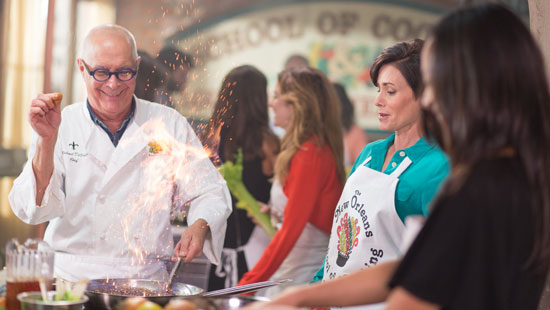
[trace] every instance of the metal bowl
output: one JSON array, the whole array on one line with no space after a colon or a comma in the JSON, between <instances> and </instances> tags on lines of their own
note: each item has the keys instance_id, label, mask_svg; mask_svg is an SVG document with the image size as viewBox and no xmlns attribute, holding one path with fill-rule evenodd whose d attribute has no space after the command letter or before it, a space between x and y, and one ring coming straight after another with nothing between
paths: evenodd
<instances>
[{"instance_id":1,"label":"metal bowl","mask_svg":"<svg viewBox=\"0 0 550 310\"><path fill-rule=\"evenodd\" d=\"M20 301L22 310L82 310L85 303L88 302L88 296L83 295L80 301L54 301L53 299L55 292L51 291L47 293L52 300L48 301L43 300L40 292L24 292L17 295L17 299Z\"/></svg>"},{"instance_id":2,"label":"metal bowl","mask_svg":"<svg viewBox=\"0 0 550 310\"><path fill-rule=\"evenodd\" d=\"M97 280L91 280L87 287L85 294L88 296L89 300L86 304L86 309L99 309L110 310L115 308L118 303L129 297L143 296L149 300L163 306L167 304L172 297L197 296L203 292L203 289L186 283L174 282L169 293L168 292L167 282L150 280L126 279L99 279ZM144 296L135 292L140 289L147 292L154 292L154 296Z\"/></svg>"}]
</instances>

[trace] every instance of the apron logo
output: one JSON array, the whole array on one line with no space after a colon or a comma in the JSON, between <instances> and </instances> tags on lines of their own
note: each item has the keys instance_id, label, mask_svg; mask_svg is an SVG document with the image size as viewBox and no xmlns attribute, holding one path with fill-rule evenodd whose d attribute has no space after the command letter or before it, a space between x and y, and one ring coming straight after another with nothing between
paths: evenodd
<instances>
[{"instance_id":1,"label":"apron logo","mask_svg":"<svg viewBox=\"0 0 550 310\"><path fill-rule=\"evenodd\" d=\"M358 224L359 220L353 217L348 217L348 213L345 213L344 217L340 220L340 224L337 229L338 240L338 244L337 248L338 252L338 256L336 262L337 266L343 267L346 263L350 256L353 248L357 246L359 241L357 237L360 231L360 227Z\"/></svg>"},{"instance_id":2,"label":"apron logo","mask_svg":"<svg viewBox=\"0 0 550 310\"><path fill-rule=\"evenodd\" d=\"M377 249L371 248L370 250L372 254L368 263L364 263L365 266L369 267L373 266L377 264L379 260L383 258L384 253L382 249Z\"/></svg>"}]
</instances>

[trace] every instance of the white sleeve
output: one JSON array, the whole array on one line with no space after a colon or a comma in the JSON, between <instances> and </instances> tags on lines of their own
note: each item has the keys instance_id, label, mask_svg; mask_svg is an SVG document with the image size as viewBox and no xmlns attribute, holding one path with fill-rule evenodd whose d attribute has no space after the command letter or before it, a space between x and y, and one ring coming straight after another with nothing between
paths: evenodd
<instances>
[{"instance_id":1,"label":"white sleeve","mask_svg":"<svg viewBox=\"0 0 550 310\"><path fill-rule=\"evenodd\" d=\"M203 251L207 258L214 264L219 264L223 247L228 217L232 211L229 191L223 178L211 162L190 125L182 117L183 123L181 127L177 130L185 135L177 135L182 139L184 149L182 153L184 154L182 168L177 170L175 177L177 186L175 194L176 199L181 200L180 203L191 201L188 217L188 224L190 225L200 218L204 219L208 223L211 233L207 238L204 246Z\"/></svg>"},{"instance_id":2,"label":"white sleeve","mask_svg":"<svg viewBox=\"0 0 550 310\"><path fill-rule=\"evenodd\" d=\"M14 183L8 198L13 212L24 222L28 224L39 224L60 216L64 214L64 202L65 198L64 187L64 179L62 169L62 163L59 151L56 144L54 156L54 170L44 194L42 202L40 206L36 205L36 181L32 165L32 160L36 151L36 147L38 136L33 132L27 160L23 170Z\"/></svg>"}]
</instances>

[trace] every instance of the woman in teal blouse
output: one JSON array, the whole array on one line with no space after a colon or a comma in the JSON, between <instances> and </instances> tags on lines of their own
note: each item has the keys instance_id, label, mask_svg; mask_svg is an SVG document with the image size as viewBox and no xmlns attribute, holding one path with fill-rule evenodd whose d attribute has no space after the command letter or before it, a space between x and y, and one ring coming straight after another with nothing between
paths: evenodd
<instances>
[{"instance_id":1,"label":"woman in teal blouse","mask_svg":"<svg viewBox=\"0 0 550 310\"><path fill-rule=\"evenodd\" d=\"M395 205L397 214L403 223L408 215L417 215L421 214L427 216L429 209L429 204L436 193L439 186L449 172L448 160L446 155L435 145L430 143L422 136L414 145L394 154L390 163L384 172L386 174L391 174L407 155L413 162L403 173L400 178L395 195ZM373 142L364 147L362 151L359 155L351 171L351 176L359 165L369 157L372 156L372 160L365 166L381 172L385 155L388 148L394 142L395 134L393 134L386 139ZM396 163L395 167L392 162Z\"/></svg>"},{"instance_id":2,"label":"woman in teal blouse","mask_svg":"<svg viewBox=\"0 0 550 310\"><path fill-rule=\"evenodd\" d=\"M444 153L434 144L429 143L423 136L423 130L421 126L421 108L419 95L421 86L419 59L423 41L418 39L399 43L384 50L371 67L371 78L380 91L374 103L378 111L381 130L394 132L389 138L369 143L359 155L353 167L335 212L328 252L324 264L315 277L314 281L333 279L363 268L373 266L380 262L397 258L403 253L400 249L405 229L405 219L411 215L427 215L430 203L449 171L448 160ZM379 304L368 309L375 309L383 307Z\"/></svg>"}]
</instances>

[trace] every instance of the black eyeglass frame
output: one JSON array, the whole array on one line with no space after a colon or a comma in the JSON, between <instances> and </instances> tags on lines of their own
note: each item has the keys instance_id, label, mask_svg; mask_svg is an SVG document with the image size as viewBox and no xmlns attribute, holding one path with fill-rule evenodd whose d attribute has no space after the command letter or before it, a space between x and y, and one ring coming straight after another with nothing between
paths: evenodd
<instances>
[{"instance_id":1,"label":"black eyeglass frame","mask_svg":"<svg viewBox=\"0 0 550 310\"><path fill-rule=\"evenodd\" d=\"M124 82L130 81L131 80L136 76L137 72L137 71L130 68L122 68L117 71L113 72L106 70L108 69L99 68L92 71L90 70L84 60L82 60L82 64L83 63L86 70L91 77L95 80L99 82L104 82L108 81L111 77L113 75L115 75L118 80ZM98 71L104 72L104 73L108 74L107 78L102 80L98 79L97 79L95 75ZM129 78L124 80L119 77L119 74L126 71L128 71L132 73L132 74Z\"/></svg>"}]
</instances>

